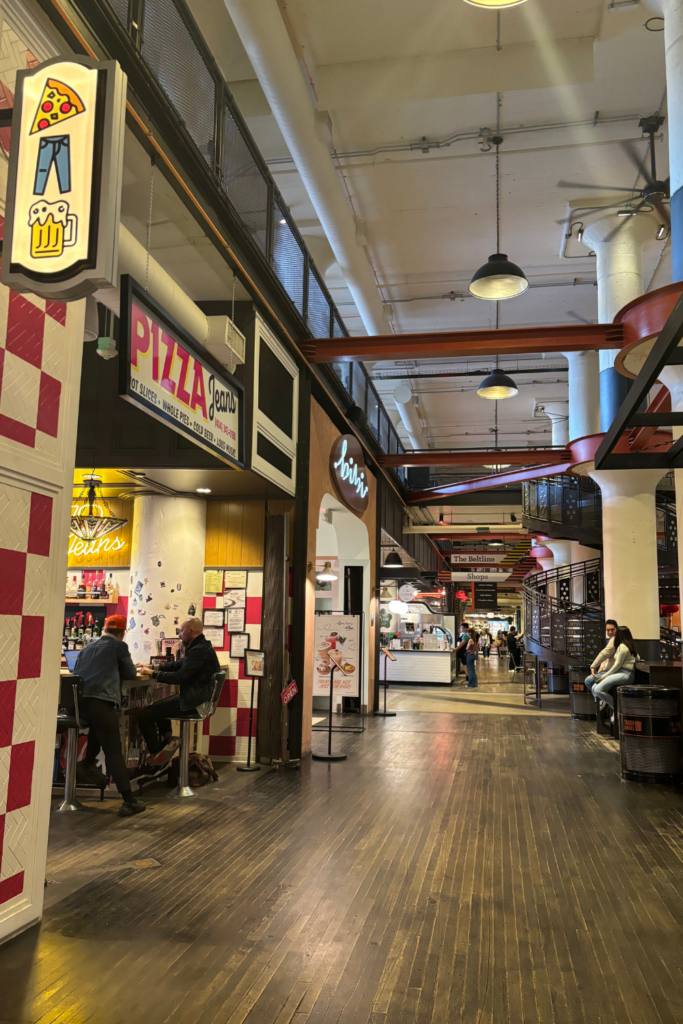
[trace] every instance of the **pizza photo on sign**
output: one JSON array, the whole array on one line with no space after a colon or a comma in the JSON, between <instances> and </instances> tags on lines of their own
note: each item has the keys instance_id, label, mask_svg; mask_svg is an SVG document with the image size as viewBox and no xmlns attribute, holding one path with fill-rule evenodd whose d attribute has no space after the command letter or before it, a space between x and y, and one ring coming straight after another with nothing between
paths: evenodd
<instances>
[{"instance_id":1,"label":"pizza photo on sign","mask_svg":"<svg viewBox=\"0 0 683 1024\"><path fill-rule=\"evenodd\" d=\"M70 118L85 111L85 106L76 92L67 85L55 79L48 78L33 123L30 134L34 134L61 123Z\"/></svg>"}]
</instances>

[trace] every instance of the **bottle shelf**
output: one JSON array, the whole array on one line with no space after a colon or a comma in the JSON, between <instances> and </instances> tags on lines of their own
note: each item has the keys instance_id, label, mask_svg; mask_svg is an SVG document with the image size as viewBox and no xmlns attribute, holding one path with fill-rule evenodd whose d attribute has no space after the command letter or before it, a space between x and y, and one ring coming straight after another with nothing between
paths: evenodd
<instances>
[{"instance_id":1,"label":"bottle shelf","mask_svg":"<svg viewBox=\"0 0 683 1024\"><path fill-rule=\"evenodd\" d=\"M65 598L65 605L97 606L116 605L118 601L110 601L102 599L97 599L95 600L91 599Z\"/></svg>"}]
</instances>

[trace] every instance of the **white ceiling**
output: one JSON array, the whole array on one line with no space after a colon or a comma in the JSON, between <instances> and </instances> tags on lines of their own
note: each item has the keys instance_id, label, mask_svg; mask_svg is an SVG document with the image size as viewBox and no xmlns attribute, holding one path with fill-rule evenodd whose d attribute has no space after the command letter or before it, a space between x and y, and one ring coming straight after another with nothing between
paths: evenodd
<instances>
[{"instance_id":1,"label":"white ceiling","mask_svg":"<svg viewBox=\"0 0 683 1024\"><path fill-rule=\"evenodd\" d=\"M568 245L569 260L560 256L569 201L581 200L592 206L611 193L558 188L559 180L630 187L637 174L618 142L631 139L645 155L638 119L661 108L665 89L663 35L644 29L651 12L641 5L610 13L607 0L535 0L501 13L500 50L497 46L497 15L455 0L289 0L280 3L304 72L311 79L311 102L330 114L337 157L352 196L356 216L367 225L368 249L385 301L394 304L393 329L398 333L494 327L496 305L469 297L466 287L473 272L495 249L495 151L482 152L481 128L495 129L500 91L501 249L526 270L531 286L525 296L499 304L501 326L572 324L571 314L597 321L596 261L575 238ZM329 266L325 279L351 333L365 333L308 197L222 1L190 0L191 8L303 234L314 239L316 262ZM494 404L475 397L476 374L472 377L412 383L431 446L446 447L488 443L494 423ZM566 398L566 373L520 377L520 397L499 404L500 442L518 446L550 439L548 419L533 420L534 399ZM668 252L653 238L645 250L645 283L655 286L669 282ZM657 148L659 178L667 175L666 123ZM394 381L377 385L391 413ZM504 364L542 366L538 357L521 357ZM411 372L444 368L416 360ZM414 147L425 137L431 145L427 154ZM372 374L386 373L390 365L376 363ZM546 365L567 366L561 356Z\"/></svg>"}]
</instances>

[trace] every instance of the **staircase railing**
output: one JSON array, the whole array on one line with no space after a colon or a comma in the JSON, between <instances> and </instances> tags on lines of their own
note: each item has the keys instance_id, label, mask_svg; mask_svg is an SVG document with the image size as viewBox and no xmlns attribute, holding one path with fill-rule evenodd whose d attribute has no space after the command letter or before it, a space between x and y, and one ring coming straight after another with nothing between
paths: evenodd
<instances>
[{"instance_id":1,"label":"staircase railing","mask_svg":"<svg viewBox=\"0 0 683 1024\"><path fill-rule=\"evenodd\" d=\"M590 664L605 645L605 618L603 588L602 562L600 558L564 566L527 577L524 583L525 636L530 649L536 644L555 655L563 662L586 666ZM660 659L666 661L681 660L681 635L663 627L660 631Z\"/></svg>"},{"instance_id":2,"label":"staircase railing","mask_svg":"<svg viewBox=\"0 0 683 1024\"><path fill-rule=\"evenodd\" d=\"M590 664L604 646L605 638L601 559L564 566L528 577L524 584L525 634L527 638L547 650L578 665Z\"/></svg>"}]
</instances>

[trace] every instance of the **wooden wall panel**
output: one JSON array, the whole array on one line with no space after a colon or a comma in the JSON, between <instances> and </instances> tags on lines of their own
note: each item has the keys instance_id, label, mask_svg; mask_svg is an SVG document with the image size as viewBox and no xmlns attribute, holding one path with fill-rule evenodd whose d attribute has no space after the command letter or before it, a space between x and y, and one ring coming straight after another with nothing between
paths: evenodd
<instances>
[{"instance_id":1,"label":"wooden wall panel","mask_svg":"<svg viewBox=\"0 0 683 1024\"><path fill-rule=\"evenodd\" d=\"M205 566L245 566L258 567L263 565L264 528L265 520L265 502L256 500L246 501L236 500L208 501L207 508L207 525L205 559Z\"/></svg>"}]
</instances>

